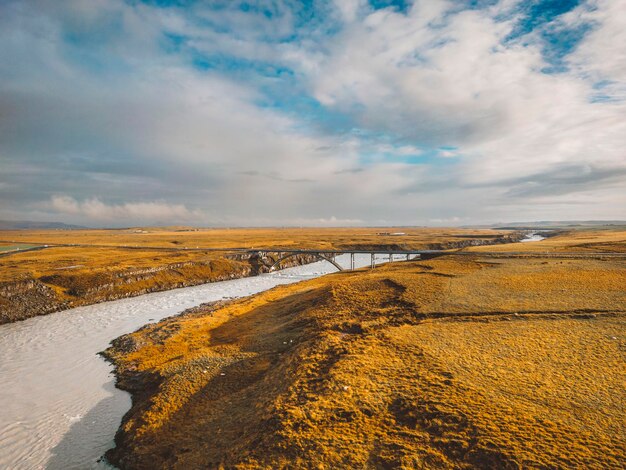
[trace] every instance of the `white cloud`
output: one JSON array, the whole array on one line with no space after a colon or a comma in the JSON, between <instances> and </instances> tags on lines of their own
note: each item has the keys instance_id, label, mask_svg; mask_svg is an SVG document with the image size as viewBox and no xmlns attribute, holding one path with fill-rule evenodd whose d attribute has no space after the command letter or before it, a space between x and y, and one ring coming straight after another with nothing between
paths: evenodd
<instances>
[{"instance_id":1,"label":"white cloud","mask_svg":"<svg viewBox=\"0 0 626 470\"><path fill-rule=\"evenodd\" d=\"M295 218L290 221L290 225L311 226L337 227L361 225L365 222L361 219L357 219L339 218L332 216L328 218Z\"/></svg>"},{"instance_id":2,"label":"white cloud","mask_svg":"<svg viewBox=\"0 0 626 470\"><path fill-rule=\"evenodd\" d=\"M605 81L604 85L597 94L606 94L626 101L626 48L619 46L626 43L626 22L623 5L620 1L594 0L584 5L569 13L564 20L565 24L572 26L580 25L584 22L590 23L596 26L588 34L580 45L572 55L570 62L577 72L597 82Z\"/></svg>"},{"instance_id":3,"label":"white cloud","mask_svg":"<svg viewBox=\"0 0 626 470\"><path fill-rule=\"evenodd\" d=\"M582 5L558 21L572 27L592 20L594 28L566 60L571 70L547 75L540 36L532 34L522 41L505 41L517 21L514 1L501 2L492 7L458 12L459 2L416 1L406 15L391 8L374 11L363 1L337 2L325 25L307 24L295 31L299 20L280 2L271 4L281 12L273 16L196 5L191 13L114 0L101 0L88 6L78 1L52 7L46 2L7 2L0 20L0 199L9 202L0 215L16 210L38 213L42 199L55 214L98 221L164 219L235 225L371 223L383 219L393 223L422 223L438 220L505 220L514 206L516 218L589 218L601 213L613 218L626 217L622 194L626 186L625 51L618 46L625 41L626 21L619 1L594 0L595 10ZM203 70L191 65L193 53L255 61L294 69L288 79L253 71ZM187 36L181 51L164 51L164 31ZM333 112L348 117L357 129L342 132L334 127ZM308 93L321 103L320 110L300 107L297 100ZM216 30L199 25L198 19L223 26ZM406 163L417 155L420 165Z\"/></svg>"},{"instance_id":4,"label":"white cloud","mask_svg":"<svg viewBox=\"0 0 626 470\"><path fill-rule=\"evenodd\" d=\"M624 170L626 166L623 150L626 133L626 106L624 102L602 103L592 102L594 83L589 73L624 85L626 65L623 48L618 46L626 28L626 16L619 13L619 2L598 2L598 10L583 15L595 20L595 29L572 58L577 68L569 73L546 74L542 69L546 66L539 43L534 39L526 46L513 42L503 45L518 17L506 21L496 20L493 10L469 10L456 14L448 14L453 3L441 2L417 2L407 16L387 9L370 14L359 23L351 23L329 46L329 53L311 80L312 91L321 102L344 111L359 108L358 118L363 126L374 131L389 133L405 140L457 146L465 161L457 183L498 184L514 178L530 178L566 165L570 167ZM448 150L440 156L452 156Z\"/></svg>"},{"instance_id":5,"label":"white cloud","mask_svg":"<svg viewBox=\"0 0 626 470\"><path fill-rule=\"evenodd\" d=\"M120 222L141 221L155 223L162 222L191 222L206 221L205 216L198 211L191 211L181 204L170 204L161 201L141 202L130 202L118 205L112 204L107 204L96 198L80 201L65 195L54 195L48 203L50 210L63 215L80 216L92 222L103 222L119 224Z\"/></svg>"}]
</instances>

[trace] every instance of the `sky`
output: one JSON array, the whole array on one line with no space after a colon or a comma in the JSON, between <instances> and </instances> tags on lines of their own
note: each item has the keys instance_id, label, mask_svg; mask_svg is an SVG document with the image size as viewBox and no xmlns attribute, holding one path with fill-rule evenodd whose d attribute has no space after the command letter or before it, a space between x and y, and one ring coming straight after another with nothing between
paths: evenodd
<instances>
[{"instance_id":1,"label":"sky","mask_svg":"<svg viewBox=\"0 0 626 470\"><path fill-rule=\"evenodd\" d=\"M207 226L244 226L461 225L512 221L626 219L626 7L623 0L413 0L260 0L255 2L172 0L0 0L0 219L58 221L96 227L175 224Z\"/></svg>"}]
</instances>

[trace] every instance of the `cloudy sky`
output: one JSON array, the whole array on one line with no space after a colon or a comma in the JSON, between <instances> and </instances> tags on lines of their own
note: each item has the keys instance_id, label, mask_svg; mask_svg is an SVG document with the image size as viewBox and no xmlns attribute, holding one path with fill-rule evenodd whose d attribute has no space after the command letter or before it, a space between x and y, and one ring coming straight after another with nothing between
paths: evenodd
<instances>
[{"instance_id":1,"label":"cloudy sky","mask_svg":"<svg viewBox=\"0 0 626 470\"><path fill-rule=\"evenodd\" d=\"M0 218L62 221L92 226L178 223L204 225L453 225L525 220L626 219L626 7L623 0L450 0L385 1L381 0L140 1L136 0L0 0Z\"/></svg>"}]
</instances>

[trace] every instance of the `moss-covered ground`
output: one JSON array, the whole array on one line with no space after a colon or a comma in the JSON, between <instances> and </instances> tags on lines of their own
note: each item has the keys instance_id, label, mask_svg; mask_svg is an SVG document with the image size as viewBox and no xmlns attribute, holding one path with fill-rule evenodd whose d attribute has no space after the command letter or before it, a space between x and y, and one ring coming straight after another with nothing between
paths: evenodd
<instances>
[{"instance_id":1,"label":"moss-covered ground","mask_svg":"<svg viewBox=\"0 0 626 470\"><path fill-rule=\"evenodd\" d=\"M427 261L393 263L369 270L337 274L273 290L224 305L209 306L151 325L116 341L107 354L116 364L120 386L134 393L134 403L117 436L117 447L108 456L123 469L175 468L624 468L626 462L626 265L624 260L531 258L495 259L478 254L468 257L448 256Z\"/></svg>"}]
</instances>

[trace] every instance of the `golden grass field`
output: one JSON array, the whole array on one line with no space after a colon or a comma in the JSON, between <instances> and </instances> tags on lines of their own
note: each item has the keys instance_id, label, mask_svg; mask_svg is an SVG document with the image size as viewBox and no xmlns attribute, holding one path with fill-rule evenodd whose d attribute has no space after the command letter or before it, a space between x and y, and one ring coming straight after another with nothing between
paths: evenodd
<instances>
[{"instance_id":1,"label":"golden grass field","mask_svg":"<svg viewBox=\"0 0 626 470\"><path fill-rule=\"evenodd\" d=\"M626 262L622 259L494 258L479 253L468 257L448 256L426 261L392 263L369 270L339 273L288 286L223 305L208 306L149 326L117 340L106 353L116 364L120 386L134 393L133 409L127 415L109 457L123 469L174 468L383 468L625 468L626 458ZM563 251L589 250L591 242L623 251L626 232L581 234L538 242Z\"/></svg>"},{"instance_id":2,"label":"golden grass field","mask_svg":"<svg viewBox=\"0 0 626 470\"><path fill-rule=\"evenodd\" d=\"M74 276L102 271L148 268L186 262L204 262L223 256L225 252L201 250L206 248L211 250L233 248L253 249L266 247L316 249L388 248L415 249L443 248L445 244L475 239L488 241L513 231L489 230L405 228L291 228L231 229L133 228L104 230L38 230L0 231L0 247L32 243L47 244L74 244L86 246L62 246L0 256L0 282L70 273ZM626 251L624 231L596 230L572 232L537 243L499 245L467 248L473 251L590 251L601 249L605 251ZM386 232L405 232L403 236L377 235Z\"/></svg>"},{"instance_id":3,"label":"golden grass field","mask_svg":"<svg viewBox=\"0 0 626 470\"><path fill-rule=\"evenodd\" d=\"M536 242L519 244L511 244L492 246L472 247L470 251L486 251L493 252L500 251L504 252L517 251L544 252L561 252L565 251L587 253L610 252L615 252L626 253L626 231L623 229L605 229L603 230L575 230L565 231L560 235L548 238L540 242Z\"/></svg>"},{"instance_id":4,"label":"golden grass field","mask_svg":"<svg viewBox=\"0 0 626 470\"><path fill-rule=\"evenodd\" d=\"M442 243L467 240L467 236L487 240L512 232L506 231L447 229L388 229L364 228L300 229L296 228L248 229L158 229L153 228L133 229L111 230L44 230L0 231L0 239L10 243L0 243L6 245L30 242L44 244L75 244L88 246L64 246L47 248L43 250L12 254L0 258L0 282L25 277L34 278L71 271L72 276L78 273L92 273L99 270L147 268L175 263L197 261L202 262L222 256L224 252L204 251L197 247L210 249L239 248L251 249L268 247L293 248L346 249L358 247L366 248L374 246L403 247L411 249L422 249ZM383 236L378 232L406 232L405 236Z\"/></svg>"},{"instance_id":5,"label":"golden grass field","mask_svg":"<svg viewBox=\"0 0 626 470\"><path fill-rule=\"evenodd\" d=\"M0 323L15 321L72 307L134 295L255 274L260 269L257 262L249 259L249 254L231 249L278 248L360 249L443 248L471 242L497 242L517 234L509 231L448 229L378 229L374 228L302 229L295 228L255 229L190 229L180 228L143 228L100 230L29 230L0 232ZM399 231L406 232L401 236L379 234ZM31 251L22 251L37 244L44 248ZM291 263L311 261L290 259Z\"/></svg>"},{"instance_id":6,"label":"golden grass field","mask_svg":"<svg viewBox=\"0 0 626 470\"><path fill-rule=\"evenodd\" d=\"M58 230L34 230L0 231L0 240L14 241L18 243L33 242L46 244L76 244L115 245L181 248L236 248L291 247L304 248L337 249L381 243L414 245L415 249L442 239L451 240L470 235L482 235L487 238L511 231L497 231L488 229L428 228L273 228L214 228L195 229L181 227L159 228L143 228L112 229ZM405 233L401 236L389 235L378 235L378 233Z\"/></svg>"}]
</instances>

